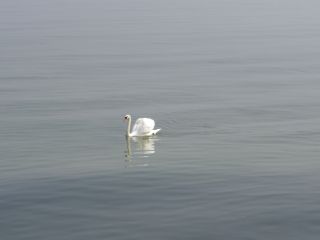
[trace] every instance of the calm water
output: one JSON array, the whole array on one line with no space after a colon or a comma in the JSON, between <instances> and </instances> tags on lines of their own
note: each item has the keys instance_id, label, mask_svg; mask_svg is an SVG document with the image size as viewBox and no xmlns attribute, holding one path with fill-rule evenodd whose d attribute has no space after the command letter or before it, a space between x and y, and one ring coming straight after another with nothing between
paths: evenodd
<instances>
[{"instance_id":1,"label":"calm water","mask_svg":"<svg viewBox=\"0 0 320 240\"><path fill-rule=\"evenodd\" d=\"M1 239L76 239L138 239L282 239L319 239L320 231L320 40L319 1L260 0L161 1L43 0L23 1L13 0L0 2L0 150L0 227ZM150 139L132 139L127 142L124 136L125 125L121 118L129 112L134 118L142 116L155 118L157 127L162 127L161 135Z\"/></svg>"}]
</instances>

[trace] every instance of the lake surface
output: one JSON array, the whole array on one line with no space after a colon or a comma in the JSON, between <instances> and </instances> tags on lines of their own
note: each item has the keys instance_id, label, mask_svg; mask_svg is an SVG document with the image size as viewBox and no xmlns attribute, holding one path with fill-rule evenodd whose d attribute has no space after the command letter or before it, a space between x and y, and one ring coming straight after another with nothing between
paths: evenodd
<instances>
[{"instance_id":1,"label":"lake surface","mask_svg":"<svg viewBox=\"0 0 320 240\"><path fill-rule=\"evenodd\" d=\"M144 239L246 239L284 240L319 239L320 231L320 20L318 1L234 0L223 1L141 0L104 1L100 0L44 0L25 1L13 0L0 2L0 189L0 227L1 239L11 240L60 239L76 240L89 239L139 240ZM123 116L129 112L134 117L152 117L162 130L158 136L150 139L132 139L126 142Z\"/></svg>"}]
</instances>

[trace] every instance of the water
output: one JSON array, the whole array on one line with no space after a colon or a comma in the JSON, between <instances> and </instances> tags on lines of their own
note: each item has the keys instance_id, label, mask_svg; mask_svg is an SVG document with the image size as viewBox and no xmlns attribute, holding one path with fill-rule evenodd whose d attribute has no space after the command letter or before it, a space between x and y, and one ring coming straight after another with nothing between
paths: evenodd
<instances>
[{"instance_id":1,"label":"water","mask_svg":"<svg viewBox=\"0 0 320 240\"><path fill-rule=\"evenodd\" d=\"M153 1L45 0L24 1L14 0L0 2L1 55L0 86L0 230L2 239L188 239L318 239L320 232L320 161L320 97L320 32L319 2L315 1L254 1L250 0L236 1ZM157 127L162 127L161 135L150 139L132 139L127 142L124 136L125 125L121 118L129 112L134 118L142 116L155 118Z\"/></svg>"}]
</instances>

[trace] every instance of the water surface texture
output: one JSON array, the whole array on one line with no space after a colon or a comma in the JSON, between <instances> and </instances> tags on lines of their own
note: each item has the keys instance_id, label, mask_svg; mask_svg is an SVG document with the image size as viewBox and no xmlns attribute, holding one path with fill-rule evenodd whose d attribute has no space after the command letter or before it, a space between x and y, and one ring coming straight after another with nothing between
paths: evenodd
<instances>
[{"instance_id":1,"label":"water surface texture","mask_svg":"<svg viewBox=\"0 0 320 240\"><path fill-rule=\"evenodd\" d=\"M207 239L246 239L284 240L319 239L320 230L320 30L319 2L292 0L202 0L198 1L168 0L37 0L27 1L13 0L0 3L0 194L0 239L10 240L61 239L71 240L104 239L120 240ZM123 116L129 112L134 117L152 117L162 130L159 136L148 139L126 139Z\"/></svg>"}]
</instances>

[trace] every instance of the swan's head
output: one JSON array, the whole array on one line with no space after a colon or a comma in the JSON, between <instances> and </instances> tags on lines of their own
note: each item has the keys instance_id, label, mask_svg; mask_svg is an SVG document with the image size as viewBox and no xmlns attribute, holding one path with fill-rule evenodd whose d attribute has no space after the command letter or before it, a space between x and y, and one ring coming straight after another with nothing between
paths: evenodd
<instances>
[{"instance_id":1,"label":"swan's head","mask_svg":"<svg viewBox=\"0 0 320 240\"><path fill-rule=\"evenodd\" d=\"M124 120L127 121L130 119L131 119L131 115L127 114L126 116L125 114Z\"/></svg>"}]
</instances>

